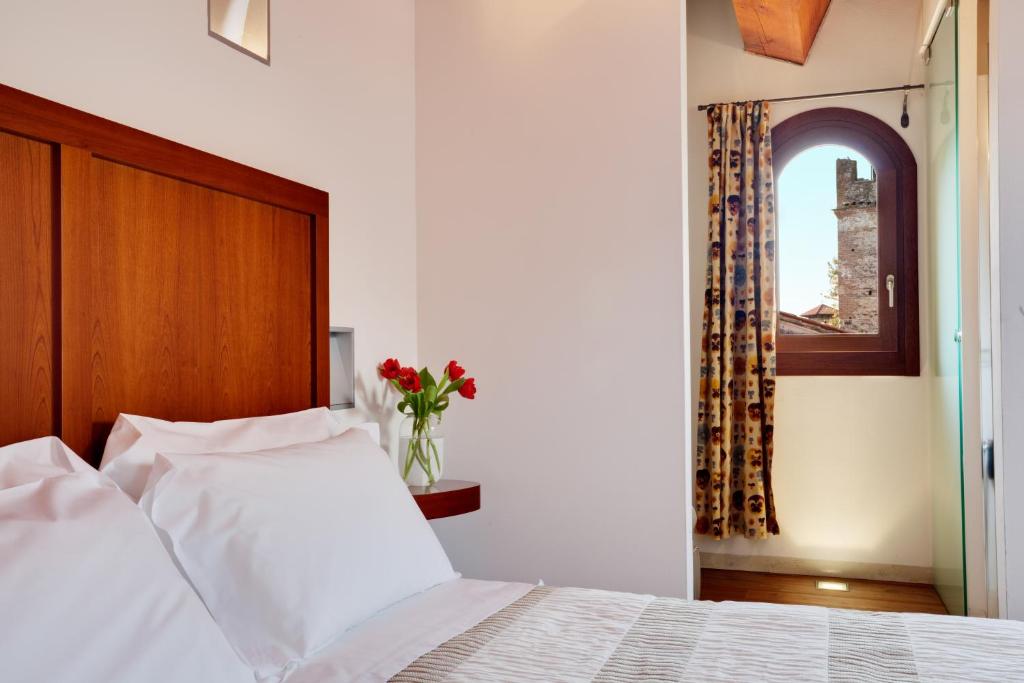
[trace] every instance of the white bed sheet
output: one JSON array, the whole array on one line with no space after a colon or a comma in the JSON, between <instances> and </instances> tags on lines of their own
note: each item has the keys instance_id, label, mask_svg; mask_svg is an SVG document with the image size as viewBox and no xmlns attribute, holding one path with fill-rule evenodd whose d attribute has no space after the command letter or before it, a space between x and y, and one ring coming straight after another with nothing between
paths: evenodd
<instances>
[{"instance_id":1,"label":"white bed sheet","mask_svg":"<svg viewBox=\"0 0 1024 683\"><path fill-rule=\"evenodd\" d=\"M460 579L449 581L391 606L368 620L310 658L285 678L286 683L367 683L385 681L401 671L418 658L512 603L534 588L533 584Z\"/></svg>"}]
</instances>

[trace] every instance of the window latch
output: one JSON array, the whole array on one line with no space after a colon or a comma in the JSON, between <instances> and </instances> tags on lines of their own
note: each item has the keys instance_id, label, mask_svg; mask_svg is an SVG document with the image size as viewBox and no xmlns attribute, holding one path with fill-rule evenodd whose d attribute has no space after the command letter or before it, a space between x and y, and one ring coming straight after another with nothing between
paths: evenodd
<instances>
[{"instance_id":1,"label":"window latch","mask_svg":"<svg viewBox=\"0 0 1024 683\"><path fill-rule=\"evenodd\" d=\"M886 288L888 292L888 304L891 309L895 306L894 293L895 295L895 277L892 273L886 276Z\"/></svg>"}]
</instances>

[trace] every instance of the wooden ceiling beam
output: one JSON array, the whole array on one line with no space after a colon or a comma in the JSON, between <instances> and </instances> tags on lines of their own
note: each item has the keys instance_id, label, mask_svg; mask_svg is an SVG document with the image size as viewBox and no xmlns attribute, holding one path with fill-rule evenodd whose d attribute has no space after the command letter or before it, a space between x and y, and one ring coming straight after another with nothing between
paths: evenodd
<instances>
[{"instance_id":1,"label":"wooden ceiling beam","mask_svg":"<svg viewBox=\"0 0 1024 683\"><path fill-rule=\"evenodd\" d=\"M831 0L732 0L745 51L802 65L806 60Z\"/></svg>"}]
</instances>

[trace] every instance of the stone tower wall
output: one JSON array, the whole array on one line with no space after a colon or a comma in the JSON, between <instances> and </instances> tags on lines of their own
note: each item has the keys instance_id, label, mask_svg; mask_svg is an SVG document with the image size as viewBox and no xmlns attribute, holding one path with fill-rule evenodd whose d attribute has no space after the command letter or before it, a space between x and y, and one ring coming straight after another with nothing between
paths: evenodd
<instances>
[{"instance_id":1,"label":"stone tower wall","mask_svg":"<svg viewBox=\"0 0 1024 683\"><path fill-rule=\"evenodd\" d=\"M838 284L838 308L843 330L848 332L873 334L878 332L878 308L879 304L877 182L872 171L872 179L857 179L857 161L847 159L837 159L836 166L837 206L835 213L838 219L838 249L839 261Z\"/></svg>"}]
</instances>

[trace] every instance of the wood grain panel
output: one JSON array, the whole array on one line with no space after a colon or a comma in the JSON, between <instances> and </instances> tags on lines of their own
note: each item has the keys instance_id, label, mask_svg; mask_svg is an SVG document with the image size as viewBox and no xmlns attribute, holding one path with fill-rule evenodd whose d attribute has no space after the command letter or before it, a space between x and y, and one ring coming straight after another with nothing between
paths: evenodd
<instances>
[{"instance_id":1,"label":"wood grain panel","mask_svg":"<svg viewBox=\"0 0 1024 683\"><path fill-rule=\"evenodd\" d=\"M313 293L314 327L312 360L315 371L315 381L313 406L330 406L330 342L329 338L330 320L328 293L330 288L329 279L329 252L327 247L329 235L329 215L325 212L312 216L314 238L312 259L314 271L313 276L314 284Z\"/></svg>"},{"instance_id":2,"label":"wood grain panel","mask_svg":"<svg viewBox=\"0 0 1024 683\"><path fill-rule=\"evenodd\" d=\"M313 400L314 232L309 216L94 157L91 169L92 230L90 237L92 292L91 330L92 422L100 428L92 437L92 449L120 411L169 419L202 421L285 412L309 407Z\"/></svg>"},{"instance_id":3,"label":"wood grain panel","mask_svg":"<svg viewBox=\"0 0 1024 683\"><path fill-rule=\"evenodd\" d=\"M0 84L0 129L18 132L32 138L88 150L96 155L172 177L186 179L197 184L305 213L326 216L328 212L329 196L326 192L223 158Z\"/></svg>"},{"instance_id":4,"label":"wood grain panel","mask_svg":"<svg viewBox=\"0 0 1024 683\"><path fill-rule=\"evenodd\" d=\"M830 0L732 0L745 51L798 64L805 63L823 19L830 4Z\"/></svg>"},{"instance_id":5,"label":"wood grain panel","mask_svg":"<svg viewBox=\"0 0 1024 683\"><path fill-rule=\"evenodd\" d=\"M0 311L0 377L4 386L0 390L0 445L55 433L58 415L56 385L59 374L56 366L55 319L55 208L54 204L55 154L53 146L0 131L0 291L3 301Z\"/></svg>"},{"instance_id":6,"label":"wood grain panel","mask_svg":"<svg viewBox=\"0 0 1024 683\"><path fill-rule=\"evenodd\" d=\"M58 434L75 452L89 460L91 453L101 451L106 434L94 428L92 416L92 377L91 366L93 354L92 295L92 257L91 242L94 223L91 208L91 177L92 155L84 149L62 145L60 149L60 236L61 343L61 428Z\"/></svg>"},{"instance_id":7,"label":"wood grain panel","mask_svg":"<svg viewBox=\"0 0 1024 683\"><path fill-rule=\"evenodd\" d=\"M169 419L205 420L286 412L329 403L328 193L4 86L0 85L0 287L0 383L0 445L43 434L56 434L89 461L98 464L106 436L118 412L136 412Z\"/></svg>"}]
</instances>

